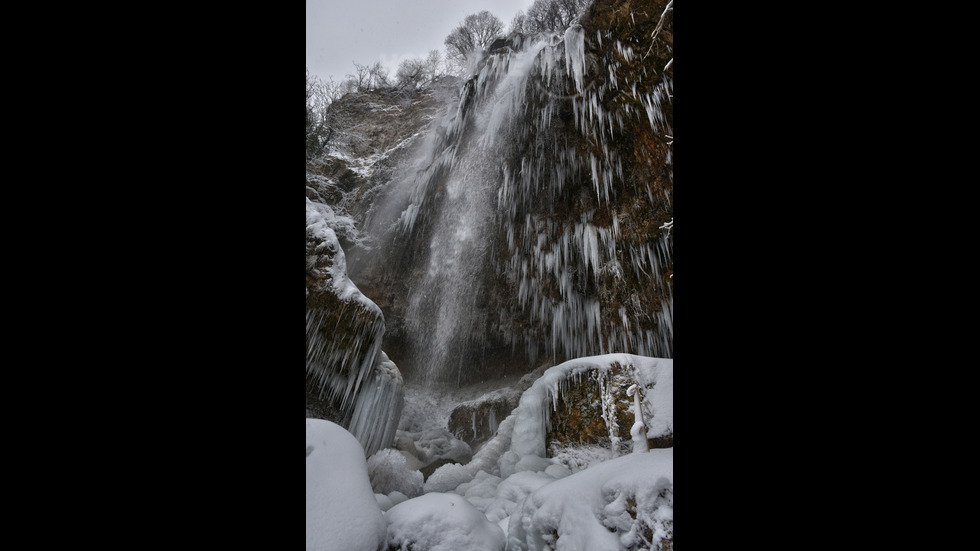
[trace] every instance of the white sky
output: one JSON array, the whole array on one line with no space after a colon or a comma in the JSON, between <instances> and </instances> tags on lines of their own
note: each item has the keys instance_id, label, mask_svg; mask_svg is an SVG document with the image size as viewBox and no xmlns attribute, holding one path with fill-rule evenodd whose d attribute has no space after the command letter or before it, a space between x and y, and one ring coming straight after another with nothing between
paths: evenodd
<instances>
[{"instance_id":1,"label":"white sky","mask_svg":"<svg viewBox=\"0 0 980 551\"><path fill-rule=\"evenodd\" d=\"M506 31L518 10L527 10L534 0L306 0L306 66L310 73L326 81L330 76L339 81L354 70L353 62L369 66L380 60L392 76L403 59L426 56L430 50L437 49L444 52L444 39L468 15L488 10L501 20Z\"/></svg>"}]
</instances>

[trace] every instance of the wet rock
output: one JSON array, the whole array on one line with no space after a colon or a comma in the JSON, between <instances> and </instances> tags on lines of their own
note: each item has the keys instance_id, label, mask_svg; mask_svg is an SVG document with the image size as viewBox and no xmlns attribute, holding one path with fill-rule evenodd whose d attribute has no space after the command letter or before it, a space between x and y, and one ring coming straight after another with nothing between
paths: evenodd
<instances>
[{"instance_id":1,"label":"wet rock","mask_svg":"<svg viewBox=\"0 0 980 551\"><path fill-rule=\"evenodd\" d=\"M464 402L452 410L448 423L448 429L454 436L469 444L474 451L495 435L500 423L517 407L522 393L529 388L533 383L552 364L546 363L539 366L533 371L526 374L512 387L496 390L476 399Z\"/></svg>"},{"instance_id":2,"label":"wet rock","mask_svg":"<svg viewBox=\"0 0 980 551\"><path fill-rule=\"evenodd\" d=\"M474 449L491 438L496 434L499 423L505 419L518 404L520 396L515 393L503 395L498 395L461 404L452 411L448 423L448 428L455 436L468 444Z\"/></svg>"}]
</instances>

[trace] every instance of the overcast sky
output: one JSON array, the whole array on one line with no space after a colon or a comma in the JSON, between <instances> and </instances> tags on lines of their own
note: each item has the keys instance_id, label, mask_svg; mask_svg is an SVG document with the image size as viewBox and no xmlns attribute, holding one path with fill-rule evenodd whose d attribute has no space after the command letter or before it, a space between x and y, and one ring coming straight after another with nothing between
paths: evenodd
<instances>
[{"instance_id":1,"label":"overcast sky","mask_svg":"<svg viewBox=\"0 0 980 551\"><path fill-rule=\"evenodd\" d=\"M365 66L380 60L392 76L402 60L415 57L425 57L430 50L438 49L444 53L444 39L468 15L487 9L502 21L505 32L518 10L527 10L534 0L306 0L306 66L310 73L326 80L331 76L338 82L354 70L354 61Z\"/></svg>"}]
</instances>

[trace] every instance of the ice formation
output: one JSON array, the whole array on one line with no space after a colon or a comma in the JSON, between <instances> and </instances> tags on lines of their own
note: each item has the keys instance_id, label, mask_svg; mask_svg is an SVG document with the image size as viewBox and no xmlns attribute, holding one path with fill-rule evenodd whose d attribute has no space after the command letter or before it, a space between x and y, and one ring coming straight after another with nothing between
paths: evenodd
<instances>
[{"instance_id":1,"label":"ice formation","mask_svg":"<svg viewBox=\"0 0 980 551\"><path fill-rule=\"evenodd\" d=\"M394 441L403 406L403 382L401 374L394 363L381 351L377 360L372 378L364 382L357 399L348 429L356 436L363 446L367 455L372 455L377 451L388 446Z\"/></svg>"}]
</instances>

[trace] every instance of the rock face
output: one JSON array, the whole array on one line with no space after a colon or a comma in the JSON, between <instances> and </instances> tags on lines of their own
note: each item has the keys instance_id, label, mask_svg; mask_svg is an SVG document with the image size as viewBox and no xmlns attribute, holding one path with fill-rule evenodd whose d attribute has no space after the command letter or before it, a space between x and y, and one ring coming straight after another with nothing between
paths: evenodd
<instances>
[{"instance_id":1,"label":"rock face","mask_svg":"<svg viewBox=\"0 0 980 551\"><path fill-rule=\"evenodd\" d=\"M459 81L453 77L443 77L423 91L411 94L391 89L381 89L347 94L330 105L327 111L325 123L329 137L323 154L307 163L307 197L314 201L331 205L354 217L363 225L368 209L373 205L373 195L390 179L395 168L419 146L432 120L440 114L458 93ZM341 235L342 244L347 248L353 243L344 243Z\"/></svg>"},{"instance_id":2,"label":"rock face","mask_svg":"<svg viewBox=\"0 0 980 551\"><path fill-rule=\"evenodd\" d=\"M456 407L451 413L448 423L449 430L458 438L475 448L496 434L500 422L504 420L519 403L519 394L509 393L500 393L478 400L464 403Z\"/></svg>"}]
</instances>

